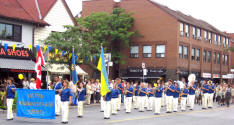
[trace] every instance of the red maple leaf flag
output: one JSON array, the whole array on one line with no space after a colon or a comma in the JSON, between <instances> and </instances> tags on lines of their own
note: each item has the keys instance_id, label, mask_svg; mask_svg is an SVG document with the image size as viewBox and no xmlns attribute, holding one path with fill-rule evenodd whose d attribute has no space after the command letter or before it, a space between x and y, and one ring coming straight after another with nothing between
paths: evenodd
<instances>
[{"instance_id":1,"label":"red maple leaf flag","mask_svg":"<svg viewBox=\"0 0 234 125\"><path fill-rule=\"evenodd\" d=\"M39 89L41 88L41 74L42 70L41 66L44 65L45 61L44 63L44 58L40 47L39 46L38 54L35 67L35 70L37 74L36 83L36 88Z\"/></svg>"}]
</instances>

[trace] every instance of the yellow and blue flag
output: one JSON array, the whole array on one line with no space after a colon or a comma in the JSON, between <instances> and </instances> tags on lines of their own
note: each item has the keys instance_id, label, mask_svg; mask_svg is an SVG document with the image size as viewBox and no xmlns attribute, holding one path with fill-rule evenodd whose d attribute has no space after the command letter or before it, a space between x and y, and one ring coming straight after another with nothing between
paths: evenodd
<instances>
[{"instance_id":1,"label":"yellow and blue flag","mask_svg":"<svg viewBox=\"0 0 234 125\"><path fill-rule=\"evenodd\" d=\"M108 75L106 69L105 63L104 52L103 48L101 48L101 52L97 68L101 73L101 96L104 96L110 91L109 86L108 79Z\"/></svg>"},{"instance_id":2,"label":"yellow and blue flag","mask_svg":"<svg viewBox=\"0 0 234 125\"><path fill-rule=\"evenodd\" d=\"M76 70L76 66L75 61L74 50L72 53L72 67L71 65L72 71L72 76L73 84L76 84L78 82L78 78Z\"/></svg>"}]
</instances>

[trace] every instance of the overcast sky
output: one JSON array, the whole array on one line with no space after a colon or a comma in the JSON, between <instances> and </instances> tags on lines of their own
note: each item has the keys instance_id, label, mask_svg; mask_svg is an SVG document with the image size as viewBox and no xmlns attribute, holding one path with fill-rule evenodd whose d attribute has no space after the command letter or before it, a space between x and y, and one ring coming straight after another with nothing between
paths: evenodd
<instances>
[{"instance_id":1,"label":"overcast sky","mask_svg":"<svg viewBox=\"0 0 234 125\"><path fill-rule=\"evenodd\" d=\"M152 0L165 5L174 10L178 10L185 14L190 15L198 19L201 19L209 23L222 31L230 32L234 33L234 0ZM77 15L82 9L82 0L66 0L69 6L72 11L73 15Z\"/></svg>"}]
</instances>

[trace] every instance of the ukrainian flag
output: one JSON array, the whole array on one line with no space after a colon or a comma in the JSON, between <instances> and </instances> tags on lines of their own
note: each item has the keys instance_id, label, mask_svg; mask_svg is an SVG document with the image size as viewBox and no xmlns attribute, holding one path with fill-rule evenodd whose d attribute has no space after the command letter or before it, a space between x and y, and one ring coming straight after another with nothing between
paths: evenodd
<instances>
[{"instance_id":1,"label":"ukrainian flag","mask_svg":"<svg viewBox=\"0 0 234 125\"><path fill-rule=\"evenodd\" d=\"M106 69L105 63L104 52L103 48L101 48L101 52L97 68L101 73L101 96L105 96L110 90L109 90L108 75Z\"/></svg>"}]
</instances>

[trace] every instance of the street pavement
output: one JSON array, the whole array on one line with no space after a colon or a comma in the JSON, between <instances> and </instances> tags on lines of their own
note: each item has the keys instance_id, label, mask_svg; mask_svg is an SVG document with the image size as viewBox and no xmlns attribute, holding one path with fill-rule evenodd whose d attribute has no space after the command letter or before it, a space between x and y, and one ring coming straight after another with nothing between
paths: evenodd
<instances>
[{"instance_id":1,"label":"street pavement","mask_svg":"<svg viewBox=\"0 0 234 125\"><path fill-rule=\"evenodd\" d=\"M132 113L126 114L123 109L119 111L117 115L111 115L111 119L107 120L103 120L103 112L100 112L100 105L93 105L85 106L84 117L82 118L77 118L77 107L70 107L69 121L68 125L120 125L118 124L125 125L162 125L234 125L234 105L232 105L228 108L224 106L222 107L215 105L213 109L202 110L200 105L195 105L195 109L192 111L188 110L185 112L178 111L177 113L173 113L169 114L165 113L165 108L163 107L161 111L161 115L154 115L152 111L139 112L133 109ZM61 116L59 116L54 120L35 119L27 118L23 118L14 116L15 117L13 121L6 121L6 113L0 113L0 125L30 125L34 124L35 125L46 125L61 124Z\"/></svg>"}]
</instances>

